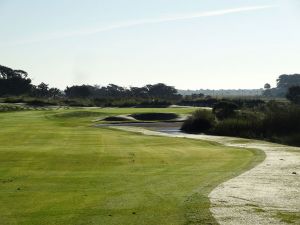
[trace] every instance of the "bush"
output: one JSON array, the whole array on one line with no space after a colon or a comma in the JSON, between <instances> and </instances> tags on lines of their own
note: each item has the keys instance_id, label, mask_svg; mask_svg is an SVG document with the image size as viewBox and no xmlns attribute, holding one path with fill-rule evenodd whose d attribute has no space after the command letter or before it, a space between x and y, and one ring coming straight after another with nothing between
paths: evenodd
<instances>
[{"instance_id":1,"label":"bush","mask_svg":"<svg viewBox=\"0 0 300 225\"><path fill-rule=\"evenodd\" d=\"M17 105L0 105L0 112L9 112L20 111L25 110L25 108L21 106Z\"/></svg>"},{"instance_id":2,"label":"bush","mask_svg":"<svg viewBox=\"0 0 300 225\"><path fill-rule=\"evenodd\" d=\"M213 134L227 136L232 136L248 138L260 138L264 136L263 132L262 121L259 119L239 118L229 118L231 119L226 119L217 123L215 127L212 130Z\"/></svg>"},{"instance_id":3,"label":"bush","mask_svg":"<svg viewBox=\"0 0 300 225\"><path fill-rule=\"evenodd\" d=\"M300 146L300 132L298 133L287 136L281 137L278 142L285 144L296 146ZM276 140L275 140L276 142L278 141Z\"/></svg>"},{"instance_id":4,"label":"bush","mask_svg":"<svg viewBox=\"0 0 300 225\"><path fill-rule=\"evenodd\" d=\"M27 100L26 103L31 106L39 107L44 106L50 106L57 105L57 103L55 102L49 101L38 99L30 99L32 100Z\"/></svg>"},{"instance_id":5,"label":"bush","mask_svg":"<svg viewBox=\"0 0 300 225\"><path fill-rule=\"evenodd\" d=\"M235 114L235 110L239 109L237 108L239 107L235 104L227 101L222 101L218 103L216 103L213 107L213 112L218 120L223 120L227 118L233 117Z\"/></svg>"},{"instance_id":6,"label":"bush","mask_svg":"<svg viewBox=\"0 0 300 225\"><path fill-rule=\"evenodd\" d=\"M259 112L240 112L236 114L233 118L226 119L217 123L211 130L212 133L217 135L232 136L248 138L254 138L270 140L276 142L295 145L300 145L300 139L296 139L300 137L300 108L299 106L280 103L270 102L264 107L263 111Z\"/></svg>"},{"instance_id":7,"label":"bush","mask_svg":"<svg viewBox=\"0 0 300 225\"><path fill-rule=\"evenodd\" d=\"M189 133L202 133L207 131L213 127L214 123L214 117L212 113L210 111L206 110L197 110L184 122L181 128L182 131Z\"/></svg>"},{"instance_id":8,"label":"bush","mask_svg":"<svg viewBox=\"0 0 300 225\"><path fill-rule=\"evenodd\" d=\"M24 102L23 98L19 97L10 97L6 98L2 101L5 103L20 103Z\"/></svg>"},{"instance_id":9,"label":"bush","mask_svg":"<svg viewBox=\"0 0 300 225\"><path fill-rule=\"evenodd\" d=\"M286 96L287 99L291 101L291 102L296 104L300 104L300 86L292 86L294 87L290 87Z\"/></svg>"},{"instance_id":10,"label":"bush","mask_svg":"<svg viewBox=\"0 0 300 225\"><path fill-rule=\"evenodd\" d=\"M141 103L137 104L137 107L144 108L154 108L152 107L159 108L164 108L168 107L173 104L169 101L161 100L156 100L152 101L142 101Z\"/></svg>"},{"instance_id":11,"label":"bush","mask_svg":"<svg viewBox=\"0 0 300 225\"><path fill-rule=\"evenodd\" d=\"M277 135L281 136L291 134L300 133L300 107L295 105L271 105L267 110L264 117L263 123L264 131L267 137L268 136Z\"/></svg>"}]
</instances>

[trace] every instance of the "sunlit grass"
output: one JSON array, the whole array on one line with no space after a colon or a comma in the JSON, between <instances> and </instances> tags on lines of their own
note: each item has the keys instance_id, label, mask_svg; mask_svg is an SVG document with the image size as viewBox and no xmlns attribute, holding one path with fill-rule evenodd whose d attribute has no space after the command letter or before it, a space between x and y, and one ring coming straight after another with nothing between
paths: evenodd
<instances>
[{"instance_id":1,"label":"sunlit grass","mask_svg":"<svg viewBox=\"0 0 300 225\"><path fill-rule=\"evenodd\" d=\"M236 175L263 159L263 155L256 151L225 147L215 143L181 138L153 137L104 128L93 127L93 120L99 117L113 115L147 112L169 112L182 114L189 113L194 109L73 109L65 110L58 110L32 111L0 114L0 225L7 225L14 224L23 225L62 224L66 225L87 224L120 225L141 225L212 224L216 223L209 212L210 203L207 196L216 185L228 178Z\"/></svg>"}]
</instances>

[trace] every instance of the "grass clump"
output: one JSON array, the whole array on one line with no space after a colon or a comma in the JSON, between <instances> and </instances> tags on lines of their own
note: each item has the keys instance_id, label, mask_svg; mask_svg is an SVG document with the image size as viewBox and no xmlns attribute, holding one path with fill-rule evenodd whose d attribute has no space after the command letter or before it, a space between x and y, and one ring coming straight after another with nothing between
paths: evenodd
<instances>
[{"instance_id":1,"label":"grass clump","mask_svg":"<svg viewBox=\"0 0 300 225\"><path fill-rule=\"evenodd\" d=\"M283 222L290 224L300 224L300 213L290 212L279 212L276 214L276 218L278 218Z\"/></svg>"}]
</instances>

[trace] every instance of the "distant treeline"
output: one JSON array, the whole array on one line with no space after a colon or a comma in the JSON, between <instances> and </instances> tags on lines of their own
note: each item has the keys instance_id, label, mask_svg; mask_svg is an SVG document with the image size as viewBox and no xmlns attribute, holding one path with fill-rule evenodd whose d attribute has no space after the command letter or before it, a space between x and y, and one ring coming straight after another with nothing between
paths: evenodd
<instances>
[{"instance_id":1,"label":"distant treeline","mask_svg":"<svg viewBox=\"0 0 300 225\"><path fill-rule=\"evenodd\" d=\"M202 94L212 96L222 97L241 96L261 96L263 93L263 88L259 89L228 89L212 90L208 89L190 90L179 90L178 92L184 96L189 95L198 94Z\"/></svg>"},{"instance_id":2,"label":"distant treeline","mask_svg":"<svg viewBox=\"0 0 300 225\"><path fill-rule=\"evenodd\" d=\"M28 76L27 71L12 69L8 67L0 65L0 101L8 103L13 103L22 102L33 105L59 105L82 106L101 106L129 107L133 106L140 107L164 107L173 104L188 106L204 106L211 107L224 98L230 98L227 96L238 96L238 98L234 98L230 100L239 105L243 104L249 107L254 107L262 104L263 100L257 100L257 98L262 93L260 89L256 90L219 90L215 91L207 90L199 90L197 94L189 91L178 91L175 87L160 83L146 85L142 87L122 87L114 84L110 84L106 86L92 85L79 85L69 86L62 90L54 87L50 88L49 85L43 82L37 85L32 84L32 80ZM287 93L289 87L300 84L300 75L283 75L279 77L277 88L271 89L269 84L265 84L264 96L273 96L273 92L280 90L280 93ZM297 88L292 93L291 97L297 96ZM256 97L246 99L245 96L254 96L254 92ZM219 95L222 97L217 97Z\"/></svg>"},{"instance_id":3,"label":"distant treeline","mask_svg":"<svg viewBox=\"0 0 300 225\"><path fill-rule=\"evenodd\" d=\"M57 88L49 88L49 85L43 82L37 85L34 85L26 72L22 70L16 70L0 65L0 97L5 98L4 101L8 103L23 102L34 104L54 104L61 103L69 105L98 106L110 106L155 105L168 105L181 99L182 97L174 87L160 83L152 85L151 84L140 87L133 87L127 88L112 84L106 86L90 85L76 85L68 87L64 90L61 90Z\"/></svg>"},{"instance_id":4,"label":"distant treeline","mask_svg":"<svg viewBox=\"0 0 300 225\"><path fill-rule=\"evenodd\" d=\"M263 95L267 97L286 97L286 96L288 92L289 88L294 87L300 86L300 74L290 74L292 75L283 74L282 76L281 74L277 80L277 85L273 89L269 83L266 83L264 87L265 89Z\"/></svg>"}]
</instances>

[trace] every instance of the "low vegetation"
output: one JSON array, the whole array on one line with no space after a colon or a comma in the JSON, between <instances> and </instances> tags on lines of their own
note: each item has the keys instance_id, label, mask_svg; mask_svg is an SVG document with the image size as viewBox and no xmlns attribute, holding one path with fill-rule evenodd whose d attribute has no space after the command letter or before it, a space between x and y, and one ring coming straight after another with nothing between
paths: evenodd
<instances>
[{"instance_id":1,"label":"low vegetation","mask_svg":"<svg viewBox=\"0 0 300 225\"><path fill-rule=\"evenodd\" d=\"M204 133L216 135L241 137L246 138L251 138L268 140L280 143L298 146L300 146L300 106L287 103L268 102L269 103L261 107L253 109L242 108L242 109L231 111L234 109L227 103L222 104L222 107L217 110L194 113L182 126L182 131L193 133ZM224 111L226 112L226 116L222 113L222 117L217 113ZM206 125L210 123L210 127ZM229 109L230 113L227 113Z\"/></svg>"},{"instance_id":2,"label":"low vegetation","mask_svg":"<svg viewBox=\"0 0 300 225\"><path fill-rule=\"evenodd\" d=\"M181 130L182 130L189 133L202 133L206 132L211 129L214 125L215 121L215 119L213 115L210 111L206 110L197 110L184 122L181 128Z\"/></svg>"},{"instance_id":3,"label":"low vegetation","mask_svg":"<svg viewBox=\"0 0 300 225\"><path fill-rule=\"evenodd\" d=\"M22 111L27 109L29 109L22 106L9 104L0 104L0 112L4 112L17 111Z\"/></svg>"}]
</instances>

